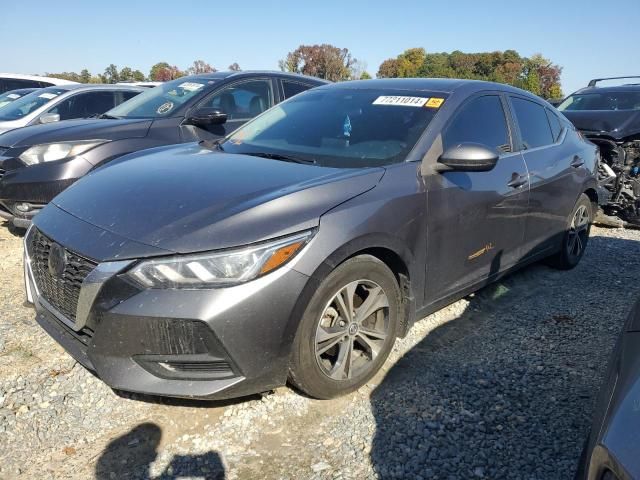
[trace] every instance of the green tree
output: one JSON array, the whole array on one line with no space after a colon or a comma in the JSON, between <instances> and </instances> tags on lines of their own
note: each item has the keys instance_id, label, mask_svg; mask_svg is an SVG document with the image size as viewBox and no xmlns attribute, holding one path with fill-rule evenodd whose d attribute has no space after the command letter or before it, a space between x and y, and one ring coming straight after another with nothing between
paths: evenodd
<instances>
[{"instance_id":1,"label":"green tree","mask_svg":"<svg viewBox=\"0 0 640 480\"><path fill-rule=\"evenodd\" d=\"M129 67L124 67L120 70L119 75L119 81L121 81L128 82L133 81L133 70Z\"/></svg>"},{"instance_id":2,"label":"green tree","mask_svg":"<svg viewBox=\"0 0 640 480\"><path fill-rule=\"evenodd\" d=\"M91 74L88 69L83 69L80 73L80 79L81 83L90 83L91 81Z\"/></svg>"},{"instance_id":3,"label":"green tree","mask_svg":"<svg viewBox=\"0 0 640 480\"><path fill-rule=\"evenodd\" d=\"M422 48L412 48L405 51L397 57L397 76L405 78L416 77L419 70L424 63L426 56L426 51Z\"/></svg>"},{"instance_id":4,"label":"green tree","mask_svg":"<svg viewBox=\"0 0 640 480\"><path fill-rule=\"evenodd\" d=\"M117 66L114 64L110 64L105 70L103 76L106 84L107 83L114 84L117 83L120 79L119 72Z\"/></svg>"},{"instance_id":5,"label":"green tree","mask_svg":"<svg viewBox=\"0 0 640 480\"><path fill-rule=\"evenodd\" d=\"M365 80L372 79L372 76L366 71L365 71L361 74L360 79L361 80Z\"/></svg>"}]
</instances>

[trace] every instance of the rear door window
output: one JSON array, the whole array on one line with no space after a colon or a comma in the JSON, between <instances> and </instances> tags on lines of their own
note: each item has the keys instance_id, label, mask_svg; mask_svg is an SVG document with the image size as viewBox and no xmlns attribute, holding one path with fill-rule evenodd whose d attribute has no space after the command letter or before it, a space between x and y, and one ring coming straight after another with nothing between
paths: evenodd
<instances>
[{"instance_id":1,"label":"rear door window","mask_svg":"<svg viewBox=\"0 0 640 480\"><path fill-rule=\"evenodd\" d=\"M547 108L546 111L551 128L554 142L558 141L562 132L562 126L560 120L557 115Z\"/></svg>"},{"instance_id":2,"label":"rear door window","mask_svg":"<svg viewBox=\"0 0 640 480\"><path fill-rule=\"evenodd\" d=\"M74 119L79 118L87 118L101 114L109 110L115 106L114 92L110 91L93 92L81 93L68 98L61 102L50 110L49 113L56 113L60 115L60 120Z\"/></svg>"},{"instance_id":3,"label":"rear door window","mask_svg":"<svg viewBox=\"0 0 640 480\"><path fill-rule=\"evenodd\" d=\"M517 97L511 97L511 101L513 106L515 115L519 125L522 143L521 148L526 150L546 146L555 143L550 124L544 107L534 102Z\"/></svg>"},{"instance_id":4,"label":"rear door window","mask_svg":"<svg viewBox=\"0 0 640 480\"><path fill-rule=\"evenodd\" d=\"M287 99L305 91L313 87L310 85L292 81L282 80L283 89L284 93L284 98Z\"/></svg>"},{"instance_id":5,"label":"rear door window","mask_svg":"<svg viewBox=\"0 0 640 480\"><path fill-rule=\"evenodd\" d=\"M461 107L443 133L443 146L445 150L462 143L479 143L503 153L511 152L511 145L505 112L500 97L496 95L485 95L472 99Z\"/></svg>"}]
</instances>

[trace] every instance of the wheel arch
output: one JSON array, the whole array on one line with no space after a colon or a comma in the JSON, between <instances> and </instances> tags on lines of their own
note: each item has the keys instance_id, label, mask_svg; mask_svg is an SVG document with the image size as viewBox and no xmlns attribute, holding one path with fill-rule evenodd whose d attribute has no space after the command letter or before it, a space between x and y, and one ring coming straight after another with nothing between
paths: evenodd
<instances>
[{"instance_id":1,"label":"wheel arch","mask_svg":"<svg viewBox=\"0 0 640 480\"><path fill-rule=\"evenodd\" d=\"M290 346L297 333L300 322L308 304L321 283L333 270L346 261L359 255L372 255L386 265L393 273L400 288L404 312L398 332L399 337L404 337L415 319L415 292L419 292L421 281L415 267L414 257L410 250L402 241L387 234L369 234L354 239L336 249L320 264L309 278L298 299L289 319L282 346L290 354Z\"/></svg>"}]
</instances>

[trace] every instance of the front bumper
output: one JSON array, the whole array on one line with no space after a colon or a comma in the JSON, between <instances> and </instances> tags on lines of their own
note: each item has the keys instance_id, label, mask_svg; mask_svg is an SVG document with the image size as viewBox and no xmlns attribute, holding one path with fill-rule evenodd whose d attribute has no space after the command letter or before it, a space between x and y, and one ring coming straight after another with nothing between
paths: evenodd
<instances>
[{"instance_id":1,"label":"front bumper","mask_svg":"<svg viewBox=\"0 0 640 480\"><path fill-rule=\"evenodd\" d=\"M75 322L61 314L40 293L35 282L29 255L25 252L25 278L27 297L35 305L37 322L78 361L114 389L157 395L188 398L221 399L256 393L274 388L286 382L290 349L297 326L296 303L309 278L286 266L252 282L233 287L208 290L139 290L120 275L132 261L101 263L83 282Z\"/></svg>"},{"instance_id":2,"label":"front bumper","mask_svg":"<svg viewBox=\"0 0 640 480\"><path fill-rule=\"evenodd\" d=\"M92 169L93 165L80 156L53 162L48 162L27 167L19 158L15 157L0 156L0 217L11 222L18 227L25 228L29 226L34 216L48 203L56 196Z\"/></svg>"}]
</instances>

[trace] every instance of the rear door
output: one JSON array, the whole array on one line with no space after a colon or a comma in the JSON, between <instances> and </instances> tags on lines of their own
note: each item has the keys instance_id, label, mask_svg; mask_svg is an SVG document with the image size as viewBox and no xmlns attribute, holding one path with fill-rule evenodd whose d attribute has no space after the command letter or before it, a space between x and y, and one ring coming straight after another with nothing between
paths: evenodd
<instances>
[{"instance_id":1,"label":"rear door","mask_svg":"<svg viewBox=\"0 0 640 480\"><path fill-rule=\"evenodd\" d=\"M449 171L431 174L427 179L427 235L428 239L426 297L430 301L437 301L477 283L490 280L493 276L519 261L524 233L529 194L526 166L520 153L513 151L512 129L506 113L506 99L499 93L482 93L469 99L459 107L442 130L442 151L461 143L479 143L499 152L499 160L491 171L479 172Z\"/></svg>"},{"instance_id":2,"label":"rear door","mask_svg":"<svg viewBox=\"0 0 640 480\"><path fill-rule=\"evenodd\" d=\"M517 148L521 151L529 171L530 191L529 211L527 215L525 239L525 256L538 254L557 246L566 228L567 218L579 194L579 186L570 180L574 169L571 165L576 151L570 142L565 142L567 133L553 112L544 105L524 96L510 95L509 99L518 130Z\"/></svg>"}]
</instances>

